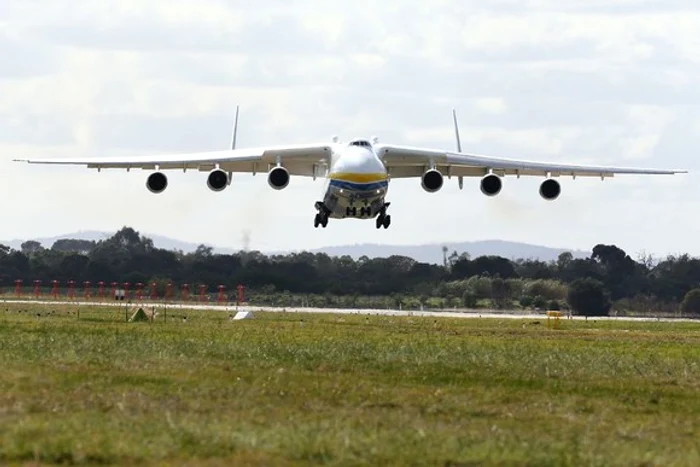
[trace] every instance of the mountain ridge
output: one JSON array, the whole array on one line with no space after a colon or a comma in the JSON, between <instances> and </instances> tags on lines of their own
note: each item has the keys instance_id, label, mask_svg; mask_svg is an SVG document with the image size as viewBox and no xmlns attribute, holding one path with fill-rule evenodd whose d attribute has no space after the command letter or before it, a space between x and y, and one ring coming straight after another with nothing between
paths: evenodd
<instances>
[{"instance_id":1,"label":"mountain ridge","mask_svg":"<svg viewBox=\"0 0 700 467\"><path fill-rule=\"evenodd\" d=\"M574 257L579 258L588 257L589 253L581 250L539 245L495 239L458 242L439 242L411 245L387 245L368 243L349 245L328 246L311 249L261 252L270 255L307 251L313 253L325 253L331 256L342 256L347 255L355 259L365 256L370 258L397 255L410 257L420 262L439 264L443 263L443 246L447 247L447 257L455 251L458 255L466 252L473 258L480 256L495 255L511 259L536 259L544 261L553 261L563 252L571 252ZM54 236L40 237L23 240L17 239L0 242L19 251L23 242L27 240L39 241L45 248L50 248L56 240L69 238L96 241L108 238L115 234L101 231L88 230ZM184 241L161 235L141 232L141 235L151 238L156 247L171 250L181 250L186 253L193 252L201 244ZM214 252L224 254L234 253L239 250L203 243L213 248Z\"/></svg>"}]
</instances>

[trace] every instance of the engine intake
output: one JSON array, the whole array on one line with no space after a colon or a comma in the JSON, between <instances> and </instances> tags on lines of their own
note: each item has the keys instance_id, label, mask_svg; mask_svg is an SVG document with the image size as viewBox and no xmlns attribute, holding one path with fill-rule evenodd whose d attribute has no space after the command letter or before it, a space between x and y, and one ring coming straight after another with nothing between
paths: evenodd
<instances>
[{"instance_id":1,"label":"engine intake","mask_svg":"<svg viewBox=\"0 0 700 467\"><path fill-rule=\"evenodd\" d=\"M539 192L540 196L546 200L554 200L558 198L561 192L561 188L559 182L553 179L544 180L540 186Z\"/></svg>"},{"instance_id":2,"label":"engine intake","mask_svg":"<svg viewBox=\"0 0 700 467\"><path fill-rule=\"evenodd\" d=\"M289 183L290 179L290 175L287 169L283 167L279 166L274 168L269 172L268 179L268 183L273 189L277 190L281 190L287 187Z\"/></svg>"},{"instance_id":3,"label":"engine intake","mask_svg":"<svg viewBox=\"0 0 700 467\"><path fill-rule=\"evenodd\" d=\"M444 182L442 173L435 169L430 169L423 174L421 178L421 185L424 190L428 192L433 193L439 191L442 187Z\"/></svg>"},{"instance_id":4,"label":"engine intake","mask_svg":"<svg viewBox=\"0 0 700 467\"><path fill-rule=\"evenodd\" d=\"M229 181L229 177L227 173L220 169L215 169L210 172L207 179L207 184L208 188L215 192L219 192L224 190L227 186Z\"/></svg>"},{"instance_id":5,"label":"engine intake","mask_svg":"<svg viewBox=\"0 0 700 467\"><path fill-rule=\"evenodd\" d=\"M502 181L500 177L494 174L490 174L484 177L483 177L480 183L480 188L482 193L487 196L495 196L499 194L502 188Z\"/></svg>"},{"instance_id":6,"label":"engine intake","mask_svg":"<svg viewBox=\"0 0 700 467\"><path fill-rule=\"evenodd\" d=\"M146 184L147 189L152 193L158 194L164 191L167 187L168 183L166 175L160 172L154 172L148 176Z\"/></svg>"}]
</instances>

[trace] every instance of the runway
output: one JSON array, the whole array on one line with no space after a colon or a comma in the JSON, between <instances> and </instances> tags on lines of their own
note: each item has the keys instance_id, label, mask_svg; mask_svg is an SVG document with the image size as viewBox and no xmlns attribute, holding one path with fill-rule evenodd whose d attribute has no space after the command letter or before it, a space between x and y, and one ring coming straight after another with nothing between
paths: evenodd
<instances>
[{"instance_id":1,"label":"runway","mask_svg":"<svg viewBox=\"0 0 700 467\"><path fill-rule=\"evenodd\" d=\"M3 303L14 304L39 304L43 305L84 307L89 306L112 307L136 306L161 308L165 307L169 310L189 310L218 311L231 313L262 312L287 313L346 314L385 316L449 318L534 319L548 319L543 312L524 313L490 310L481 311L477 310L453 311L379 309L329 308L250 306L223 305L207 303L190 304L141 301L137 302L117 302L71 301L3 299ZM700 323L700 319L660 317L622 317L612 316L600 317L570 316L563 314L561 320L604 320L642 322L691 322Z\"/></svg>"}]
</instances>

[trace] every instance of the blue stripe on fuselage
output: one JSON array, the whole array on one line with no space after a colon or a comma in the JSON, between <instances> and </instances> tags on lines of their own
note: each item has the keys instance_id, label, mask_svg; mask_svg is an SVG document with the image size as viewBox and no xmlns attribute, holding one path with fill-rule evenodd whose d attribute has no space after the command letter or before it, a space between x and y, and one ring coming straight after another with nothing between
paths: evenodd
<instances>
[{"instance_id":1,"label":"blue stripe on fuselage","mask_svg":"<svg viewBox=\"0 0 700 467\"><path fill-rule=\"evenodd\" d=\"M343 189L358 191L368 191L386 188L388 185L388 180L378 181L379 182L361 183L350 182L344 180L330 179L330 185L338 188Z\"/></svg>"}]
</instances>

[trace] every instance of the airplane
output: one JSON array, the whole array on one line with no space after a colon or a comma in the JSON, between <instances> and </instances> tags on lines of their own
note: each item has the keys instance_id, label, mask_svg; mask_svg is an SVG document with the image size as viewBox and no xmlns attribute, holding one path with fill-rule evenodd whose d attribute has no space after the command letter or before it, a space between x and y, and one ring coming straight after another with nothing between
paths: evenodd
<instances>
[{"instance_id":1,"label":"airplane","mask_svg":"<svg viewBox=\"0 0 700 467\"><path fill-rule=\"evenodd\" d=\"M545 177L539 188L539 194L544 200L553 201L561 194L561 186L557 178L563 176L596 176L603 180L618 174L652 174L671 175L688 171L674 170L575 165L508 159L464 153L461 146L456 110L452 110L457 151L380 143L376 136L370 139L356 138L342 144L335 135L330 143L294 144L241 149L236 148L239 109L237 105L230 150L183 154L123 157L96 157L73 159L17 159L13 161L34 164L59 164L82 165L99 170L115 168L128 170L135 168L154 171L147 177L146 186L151 193L162 193L168 186L168 178L162 171L179 169L185 172L189 169L208 172L207 185L210 190L220 193L231 184L233 173L266 173L269 186L276 190L283 190L289 185L291 176L312 177L325 177L322 198L315 203L314 227L326 227L330 219L375 219L376 229L389 228L392 216L386 212L390 204L386 199L390 180L402 178L420 178L422 190L434 194L443 187L445 175L449 179L457 177L460 191L463 187L463 177L480 177L480 191L491 198L501 193L504 177L508 175Z\"/></svg>"}]
</instances>

